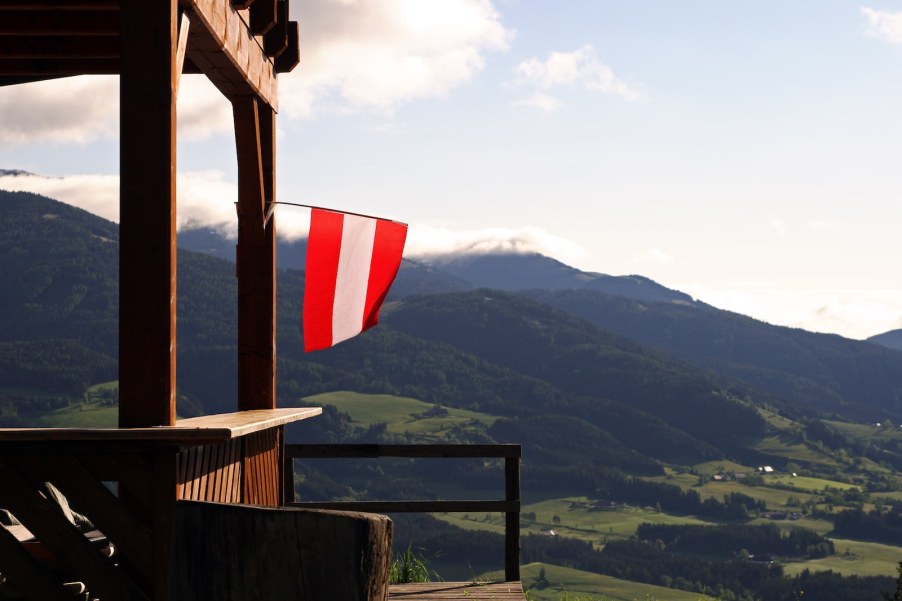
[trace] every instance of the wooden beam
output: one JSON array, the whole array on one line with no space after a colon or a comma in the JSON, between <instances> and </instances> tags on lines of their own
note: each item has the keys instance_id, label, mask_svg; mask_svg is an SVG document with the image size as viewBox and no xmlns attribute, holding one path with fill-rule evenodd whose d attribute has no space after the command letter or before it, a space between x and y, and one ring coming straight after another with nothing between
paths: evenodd
<instances>
[{"instance_id":1,"label":"wooden beam","mask_svg":"<svg viewBox=\"0 0 902 601\"><path fill-rule=\"evenodd\" d=\"M150 553L151 531L137 520L134 516L88 469L72 456L35 455L22 457L9 457L9 461L21 472L35 474L51 482L64 493L80 511L88 513L88 518L120 549L131 565L137 568L147 579L150 575L151 557Z\"/></svg>"},{"instance_id":2,"label":"wooden beam","mask_svg":"<svg viewBox=\"0 0 902 601\"><path fill-rule=\"evenodd\" d=\"M0 75L17 76L33 81L58 77L85 75L120 74L120 59L85 59L63 57L50 59L9 59L0 57Z\"/></svg>"},{"instance_id":3,"label":"wooden beam","mask_svg":"<svg viewBox=\"0 0 902 601\"><path fill-rule=\"evenodd\" d=\"M233 101L238 168L238 215L239 223L237 260L238 287L238 410L265 409L275 408L275 289L275 219L266 220L268 206L274 199L275 114L272 109L252 98L240 98Z\"/></svg>"},{"instance_id":4,"label":"wooden beam","mask_svg":"<svg viewBox=\"0 0 902 601\"><path fill-rule=\"evenodd\" d=\"M50 35L54 36L79 35L118 35L119 27L119 17L117 11L47 11L37 12L23 9L3 11L0 21L0 35L20 36L29 35Z\"/></svg>"},{"instance_id":5,"label":"wooden beam","mask_svg":"<svg viewBox=\"0 0 902 601\"><path fill-rule=\"evenodd\" d=\"M275 69L277 73L291 72L299 63L300 61L299 36L299 28L297 22L291 21L288 25L288 46L275 60Z\"/></svg>"},{"instance_id":6,"label":"wooden beam","mask_svg":"<svg viewBox=\"0 0 902 601\"><path fill-rule=\"evenodd\" d=\"M65 517L56 505L38 493L39 483L32 481L16 469L4 458L0 457L0 470L3 474L4 485L0 490L0 499L23 523L43 543L63 562L71 567L88 586L90 590L101 598L138 600L146 598L125 577L122 571L118 570L110 560L102 555L91 544Z\"/></svg>"},{"instance_id":7,"label":"wooden beam","mask_svg":"<svg viewBox=\"0 0 902 601\"><path fill-rule=\"evenodd\" d=\"M230 2L222 2L218 0L179 0L180 6L190 12L192 21L188 57L228 99L246 96L256 96L274 109L278 110L277 87L277 77L271 60L266 56L260 43L253 35L240 15Z\"/></svg>"},{"instance_id":8,"label":"wooden beam","mask_svg":"<svg viewBox=\"0 0 902 601\"><path fill-rule=\"evenodd\" d=\"M1 36L0 41L0 56L11 59L24 58L85 58L89 59L100 58L118 58L120 44L118 38L111 36Z\"/></svg>"},{"instance_id":9,"label":"wooden beam","mask_svg":"<svg viewBox=\"0 0 902 601\"><path fill-rule=\"evenodd\" d=\"M176 159L175 130L176 123L175 68L177 48L177 0L120 0L122 50L120 88L120 384L119 427L173 426L175 422L176 227L176 205L175 182Z\"/></svg>"},{"instance_id":10,"label":"wooden beam","mask_svg":"<svg viewBox=\"0 0 902 601\"><path fill-rule=\"evenodd\" d=\"M0 11L24 9L42 11L55 10L113 10L118 8L121 0L11 0L0 0Z\"/></svg>"},{"instance_id":11,"label":"wooden beam","mask_svg":"<svg viewBox=\"0 0 902 601\"><path fill-rule=\"evenodd\" d=\"M250 30L253 35L257 36L261 36L267 33L275 26L277 18L277 0L256 0L250 8Z\"/></svg>"},{"instance_id":12,"label":"wooden beam","mask_svg":"<svg viewBox=\"0 0 902 601\"><path fill-rule=\"evenodd\" d=\"M264 36L264 51L270 58L275 58L282 54L288 47L289 11L288 0L280 0L277 5L277 17L275 26Z\"/></svg>"},{"instance_id":13,"label":"wooden beam","mask_svg":"<svg viewBox=\"0 0 902 601\"><path fill-rule=\"evenodd\" d=\"M181 76L183 72L190 28L190 20L187 15L183 13L179 17L178 37L176 55L176 63L174 68L175 74L175 79L174 92L177 98Z\"/></svg>"},{"instance_id":14,"label":"wooden beam","mask_svg":"<svg viewBox=\"0 0 902 601\"><path fill-rule=\"evenodd\" d=\"M47 568L39 563L18 541L15 536L0 525L0 573L4 574L13 587L27 598L54 601L72 601L72 595L65 593L57 577Z\"/></svg>"},{"instance_id":15,"label":"wooden beam","mask_svg":"<svg viewBox=\"0 0 902 601\"><path fill-rule=\"evenodd\" d=\"M234 7L238 10L245 10L249 8L253 4L254 0L236 0L232 2Z\"/></svg>"}]
</instances>

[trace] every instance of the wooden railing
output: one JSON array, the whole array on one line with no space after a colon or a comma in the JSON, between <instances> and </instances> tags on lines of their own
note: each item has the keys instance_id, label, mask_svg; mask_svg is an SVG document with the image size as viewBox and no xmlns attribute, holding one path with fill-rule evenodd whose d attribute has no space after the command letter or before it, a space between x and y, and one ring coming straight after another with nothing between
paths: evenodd
<instances>
[{"instance_id":1,"label":"wooden railing","mask_svg":"<svg viewBox=\"0 0 902 601\"><path fill-rule=\"evenodd\" d=\"M391 445L369 444L295 444L285 446L284 487L285 505L294 507L361 511L379 513L424 512L500 512L505 514L505 581L519 581L520 538L519 533L520 507L520 469L521 445ZM298 459L371 459L387 457L400 458L503 458L505 462L505 498L501 500L473 500L361 501L299 502L295 501L293 460Z\"/></svg>"}]
</instances>

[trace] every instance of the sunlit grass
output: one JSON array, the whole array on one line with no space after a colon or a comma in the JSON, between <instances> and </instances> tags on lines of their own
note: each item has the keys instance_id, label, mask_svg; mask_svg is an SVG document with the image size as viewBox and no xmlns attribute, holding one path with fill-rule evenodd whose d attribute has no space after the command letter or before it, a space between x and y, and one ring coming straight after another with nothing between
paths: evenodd
<instances>
[{"instance_id":1,"label":"sunlit grass","mask_svg":"<svg viewBox=\"0 0 902 601\"><path fill-rule=\"evenodd\" d=\"M635 582L544 563L531 563L521 567L521 578L524 588L528 590L528 598L532 601L694 601L708 601L711 597L695 593L643 583ZM491 572L479 577L489 581L503 580L503 572ZM533 586L537 581L543 567L548 585L538 589Z\"/></svg>"},{"instance_id":2,"label":"sunlit grass","mask_svg":"<svg viewBox=\"0 0 902 601\"><path fill-rule=\"evenodd\" d=\"M876 576L895 576L897 566L902 557L902 547L862 541L842 539L832 539L836 550L836 554L828 557L799 562L789 563L784 566L784 572L789 576L795 575L807 568L813 571L823 571L830 570L845 575Z\"/></svg>"}]
</instances>

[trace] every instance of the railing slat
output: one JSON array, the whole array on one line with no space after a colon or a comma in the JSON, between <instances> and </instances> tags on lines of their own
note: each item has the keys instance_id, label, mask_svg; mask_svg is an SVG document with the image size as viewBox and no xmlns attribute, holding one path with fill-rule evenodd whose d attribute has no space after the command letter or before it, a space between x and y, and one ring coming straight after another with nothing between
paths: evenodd
<instances>
[{"instance_id":1,"label":"railing slat","mask_svg":"<svg viewBox=\"0 0 902 601\"><path fill-rule=\"evenodd\" d=\"M391 513L420 512L425 513L454 512L499 512L505 514L505 580L509 582L519 581L520 536L520 469L521 447L515 444L501 445L431 445L331 444L285 444L283 482L285 494L284 505L301 508ZM384 457L413 458L505 458L505 500L468 500L360 501L295 502L293 459L374 459Z\"/></svg>"},{"instance_id":2,"label":"railing slat","mask_svg":"<svg viewBox=\"0 0 902 601\"><path fill-rule=\"evenodd\" d=\"M504 458L521 457L521 445L396 445L362 444L295 444L285 446L286 458L367 458L394 457L409 458Z\"/></svg>"},{"instance_id":3,"label":"railing slat","mask_svg":"<svg viewBox=\"0 0 902 601\"><path fill-rule=\"evenodd\" d=\"M453 512L499 512L506 513L511 512L518 513L520 509L519 501L493 500L460 500L454 501L434 500L416 501L342 501L320 502L300 502L286 503L285 506L313 509L329 509L351 511L360 511L376 513L395 513L418 512L430 513Z\"/></svg>"}]
</instances>

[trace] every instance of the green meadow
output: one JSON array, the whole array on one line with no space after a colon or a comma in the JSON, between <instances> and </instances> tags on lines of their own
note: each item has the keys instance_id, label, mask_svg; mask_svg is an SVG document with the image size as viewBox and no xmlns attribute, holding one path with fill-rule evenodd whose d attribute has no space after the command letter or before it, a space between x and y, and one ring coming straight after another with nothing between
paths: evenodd
<instances>
[{"instance_id":1,"label":"green meadow","mask_svg":"<svg viewBox=\"0 0 902 601\"><path fill-rule=\"evenodd\" d=\"M545 563L531 563L521 567L521 579L529 601L706 601L712 598L701 594L620 579ZM487 581L503 581L503 572L491 572L479 577ZM546 583L540 581L540 574L543 569Z\"/></svg>"},{"instance_id":2,"label":"green meadow","mask_svg":"<svg viewBox=\"0 0 902 601\"><path fill-rule=\"evenodd\" d=\"M896 576L896 569L902 558L902 547L854 540L840 539L832 539L837 554L823 558L785 564L783 569L787 575L793 576L807 569L814 571L825 571L830 570L845 575L874 576Z\"/></svg>"},{"instance_id":3,"label":"green meadow","mask_svg":"<svg viewBox=\"0 0 902 601\"><path fill-rule=\"evenodd\" d=\"M615 509L593 510L586 506L591 501L585 497L558 498L525 505L521 508L521 535L538 534L552 530L561 536L582 540L601 548L608 539L628 538L633 535L640 524L648 522L670 524L701 524L710 523L692 516L677 516L636 507L622 506ZM504 534L504 514L435 514L437 518L465 529L489 531ZM527 519L523 516L534 514L535 520Z\"/></svg>"},{"instance_id":4,"label":"green meadow","mask_svg":"<svg viewBox=\"0 0 902 601\"><path fill-rule=\"evenodd\" d=\"M99 403L93 402L83 402L50 412L41 418L41 426L56 428L116 428L118 424L118 406L103 406Z\"/></svg>"},{"instance_id":5,"label":"green meadow","mask_svg":"<svg viewBox=\"0 0 902 601\"><path fill-rule=\"evenodd\" d=\"M303 402L321 405L330 405L350 416L354 424L364 427L379 423L386 423L388 432L399 434L411 434L426 441L446 439L453 429L476 430L483 430L494 422L496 418L482 413L453 408L445 408L447 415L429 417L424 415L436 406L413 398L382 394L367 394L343 391L338 391L305 397Z\"/></svg>"}]
</instances>

